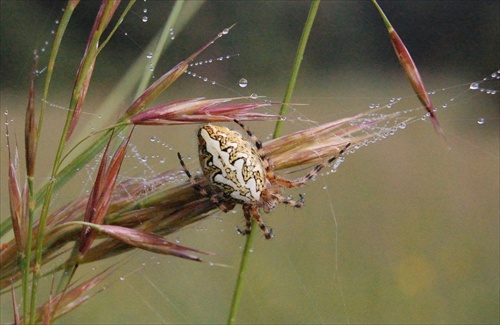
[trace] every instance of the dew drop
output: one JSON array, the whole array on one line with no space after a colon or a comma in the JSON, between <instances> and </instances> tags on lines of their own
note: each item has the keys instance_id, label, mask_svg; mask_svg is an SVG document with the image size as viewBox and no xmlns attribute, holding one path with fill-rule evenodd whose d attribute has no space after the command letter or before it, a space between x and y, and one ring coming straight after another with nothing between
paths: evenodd
<instances>
[{"instance_id":1,"label":"dew drop","mask_svg":"<svg viewBox=\"0 0 500 325\"><path fill-rule=\"evenodd\" d=\"M143 8L143 13L147 13L148 11L148 10L146 7L144 10Z\"/></svg>"},{"instance_id":2,"label":"dew drop","mask_svg":"<svg viewBox=\"0 0 500 325\"><path fill-rule=\"evenodd\" d=\"M222 32L224 35L229 33L229 29L227 28L225 28Z\"/></svg>"},{"instance_id":3,"label":"dew drop","mask_svg":"<svg viewBox=\"0 0 500 325\"><path fill-rule=\"evenodd\" d=\"M245 78L241 78L239 81L239 86L243 88L247 87L248 83L248 82Z\"/></svg>"},{"instance_id":4,"label":"dew drop","mask_svg":"<svg viewBox=\"0 0 500 325\"><path fill-rule=\"evenodd\" d=\"M256 93L252 93L250 96L250 98L255 99L259 98L258 97L258 96Z\"/></svg>"},{"instance_id":5,"label":"dew drop","mask_svg":"<svg viewBox=\"0 0 500 325\"><path fill-rule=\"evenodd\" d=\"M142 18L142 22L144 22L144 23L148 21L148 17L147 16L143 16Z\"/></svg>"},{"instance_id":6,"label":"dew drop","mask_svg":"<svg viewBox=\"0 0 500 325\"><path fill-rule=\"evenodd\" d=\"M373 103L372 102L369 106L370 109L372 109L376 107L377 106Z\"/></svg>"},{"instance_id":7,"label":"dew drop","mask_svg":"<svg viewBox=\"0 0 500 325\"><path fill-rule=\"evenodd\" d=\"M483 118L479 118L477 121L478 124L481 125L485 124L485 119Z\"/></svg>"},{"instance_id":8,"label":"dew drop","mask_svg":"<svg viewBox=\"0 0 500 325\"><path fill-rule=\"evenodd\" d=\"M121 276L119 277L120 281L124 281L125 279L125 278Z\"/></svg>"},{"instance_id":9,"label":"dew drop","mask_svg":"<svg viewBox=\"0 0 500 325\"><path fill-rule=\"evenodd\" d=\"M447 104L445 103L446 104L442 104L442 108L447 108Z\"/></svg>"},{"instance_id":10,"label":"dew drop","mask_svg":"<svg viewBox=\"0 0 500 325\"><path fill-rule=\"evenodd\" d=\"M149 59L151 59L153 57L153 53L151 52L147 52L149 53L145 56Z\"/></svg>"},{"instance_id":11,"label":"dew drop","mask_svg":"<svg viewBox=\"0 0 500 325\"><path fill-rule=\"evenodd\" d=\"M157 141L157 137L153 136L150 138L151 143L152 142L156 142Z\"/></svg>"},{"instance_id":12,"label":"dew drop","mask_svg":"<svg viewBox=\"0 0 500 325\"><path fill-rule=\"evenodd\" d=\"M471 82L470 89L475 90L479 88L479 84L475 82L473 82L472 84Z\"/></svg>"}]
</instances>

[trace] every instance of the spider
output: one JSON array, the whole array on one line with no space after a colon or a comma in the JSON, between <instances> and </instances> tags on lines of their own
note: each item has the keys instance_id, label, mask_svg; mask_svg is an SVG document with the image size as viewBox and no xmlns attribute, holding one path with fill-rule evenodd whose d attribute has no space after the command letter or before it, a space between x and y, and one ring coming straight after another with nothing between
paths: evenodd
<instances>
[{"instance_id":1,"label":"spider","mask_svg":"<svg viewBox=\"0 0 500 325\"><path fill-rule=\"evenodd\" d=\"M316 165L309 173L294 180L288 180L274 173L272 161L264 155L262 143L247 127L237 120L234 120L246 133L255 144L254 146L237 132L225 127L209 124L203 125L198 132L199 154L200 165L205 176L216 192L211 195L195 181L185 164L179 152L178 156L180 163L190 182L196 191L213 202L222 212L227 212L233 209L236 204L241 204L246 222L243 230L237 227L238 234L246 235L251 232L252 218L256 220L266 239L274 237L272 229L267 227L259 213L259 207L267 214L279 203L299 208L305 204L303 196L297 201L281 196L281 188L295 188L303 185L318 174L320 170L331 163L349 147L350 142L336 155L321 164Z\"/></svg>"}]
</instances>

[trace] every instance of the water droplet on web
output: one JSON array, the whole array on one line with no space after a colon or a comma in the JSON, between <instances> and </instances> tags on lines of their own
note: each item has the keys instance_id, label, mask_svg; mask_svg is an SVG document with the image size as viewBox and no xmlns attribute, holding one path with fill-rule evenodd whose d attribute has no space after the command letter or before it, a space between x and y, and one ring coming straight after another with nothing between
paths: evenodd
<instances>
[{"instance_id":1,"label":"water droplet on web","mask_svg":"<svg viewBox=\"0 0 500 325\"><path fill-rule=\"evenodd\" d=\"M239 81L239 86L243 88L247 87L248 83L248 82L245 78L241 78Z\"/></svg>"},{"instance_id":2,"label":"water droplet on web","mask_svg":"<svg viewBox=\"0 0 500 325\"><path fill-rule=\"evenodd\" d=\"M370 109L372 109L376 107L377 106L373 103L372 102L369 106Z\"/></svg>"},{"instance_id":3,"label":"water droplet on web","mask_svg":"<svg viewBox=\"0 0 500 325\"><path fill-rule=\"evenodd\" d=\"M475 82L473 82L472 84L471 82L470 89L475 90L479 88L479 84Z\"/></svg>"},{"instance_id":4,"label":"water droplet on web","mask_svg":"<svg viewBox=\"0 0 500 325\"><path fill-rule=\"evenodd\" d=\"M149 59L151 59L153 57L153 53L151 52L150 52L145 56Z\"/></svg>"},{"instance_id":5,"label":"water droplet on web","mask_svg":"<svg viewBox=\"0 0 500 325\"><path fill-rule=\"evenodd\" d=\"M122 276L119 277L120 281L124 281L126 279Z\"/></svg>"},{"instance_id":6,"label":"water droplet on web","mask_svg":"<svg viewBox=\"0 0 500 325\"><path fill-rule=\"evenodd\" d=\"M153 136L150 138L151 143L152 142L156 142L157 141L157 137Z\"/></svg>"},{"instance_id":7,"label":"water droplet on web","mask_svg":"<svg viewBox=\"0 0 500 325\"><path fill-rule=\"evenodd\" d=\"M228 34L229 33L229 29L227 28L226 28L221 32L224 34Z\"/></svg>"},{"instance_id":8,"label":"water droplet on web","mask_svg":"<svg viewBox=\"0 0 500 325\"><path fill-rule=\"evenodd\" d=\"M142 22L147 22L148 21L148 17L147 16L143 16L142 18Z\"/></svg>"},{"instance_id":9,"label":"water droplet on web","mask_svg":"<svg viewBox=\"0 0 500 325\"><path fill-rule=\"evenodd\" d=\"M143 8L143 13L147 13L148 11L148 10L146 7L144 10Z\"/></svg>"},{"instance_id":10,"label":"water droplet on web","mask_svg":"<svg viewBox=\"0 0 500 325\"><path fill-rule=\"evenodd\" d=\"M447 104L445 103L446 104L442 104L442 108L447 108Z\"/></svg>"},{"instance_id":11,"label":"water droplet on web","mask_svg":"<svg viewBox=\"0 0 500 325\"><path fill-rule=\"evenodd\" d=\"M485 124L485 119L483 118L479 118L477 121L478 124L481 125Z\"/></svg>"},{"instance_id":12,"label":"water droplet on web","mask_svg":"<svg viewBox=\"0 0 500 325\"><path fill-rule=\"evenodd\" d=\"M255 99L259 98L258 97L258 96L256 93L252 93L250 96L250 98Z\"/></svg>"}]
</instances>

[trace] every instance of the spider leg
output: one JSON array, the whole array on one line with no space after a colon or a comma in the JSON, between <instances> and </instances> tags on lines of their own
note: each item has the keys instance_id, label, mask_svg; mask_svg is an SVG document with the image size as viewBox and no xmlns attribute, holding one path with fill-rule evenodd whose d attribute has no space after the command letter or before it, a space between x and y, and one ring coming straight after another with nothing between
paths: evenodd
<instances>
[{"instance_id":1,"label":"spider leg","mask_svg":"<svg viewBox=\"0 0 500 325\"><path fill-rule=\"evenodd\" d=\"M262 142L250 131L248 127L243 124L239 121L235 119L234 118L234 122L238 124L255 143L255 146L257 150L257 154L264 160L265 158L263 153L263 149Z\"/></svg>"},{"instance_id":2,"label":"spider leg","mask_svg":"<svg viewBox=\"0 0 500 325\"><path fill-rule=\"evenodd\" d=\"M246 219L246 228L243 230L237 228L238 232L243 235L248 235L251 231L251 219L252 217L256 220L266 239L270 239L274 237L274 234L271 228L268 228L265 224L263 220L260 216L258 212L258 207L248 204L243 206L244 215Z\"/></svg>"},{"instance_id":3,"label":"spider leg","mask_svg":"<svg viewBox=\"0 0 500 325\"><path fill-rule=\"evenodd\" d=\"M346 151L350 145L348 142L336 155L330 158L326 161L322 163L317 165L307 174L301 177L294 180L289 180L279 176L280 175L274 175L273 182L283 187L289 188L293 188L302 186L308 181L316 176L322 169L330 164L334 161Z\"/></svg>"},{"instance_id":4,"label":"spider leg","mask_svg":"<svg viewBox=\"0 0 500 325\"><path fill-rule=\"evenodd\" d=\"M211 195L200 185L196 182L191 174L187 168L180 153L178 153L178 157L181 165L190 182L194 189L202 195L202 196L207 198L218 207L218 208L224 212L228 212L234 208L234 204L229 204L222 199L216 194Z\"/></svg>"},{"instance_id":5,"label":"spider leg","mask_svg":"<svg viewBox=\"0 0 500 325\"><path fill-rule=\"evenodd\" d=\"M274 193L270 194L272 199L270 200L266 200L268 204L264 204L263 208L264 212L268 213L273 209L275 208L278 203L286 204L295 208L302 208L304 205L304 196L301 194L299 194L300 199L298 200L293 200L289 198L285 197L278 193Z\"/></svg>"},{"instance_id":6,"label":"spider leg","mask_svg":"<svg viewBox=\"0 0 500 325\"><path fill-rule=\"evenodd\" d=\"M245 229L243 229L243 230L238 227L237 228L238 233L242 235L247 235L251 233L252 223L251 224L252 216L250 213L250 209L249 208L250 206L245 205L244 207L243 205L243 209L245 220Z\"/></svg>"}]
</instances>

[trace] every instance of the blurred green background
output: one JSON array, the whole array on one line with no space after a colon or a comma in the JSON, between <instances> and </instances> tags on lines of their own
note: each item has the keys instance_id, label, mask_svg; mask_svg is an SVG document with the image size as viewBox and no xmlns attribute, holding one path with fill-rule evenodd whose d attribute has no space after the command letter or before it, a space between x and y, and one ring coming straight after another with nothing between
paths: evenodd
<instances>
[{"instance_id":1,"label":"blurred green background","mask_svg":"<svg viewBox=\"0 0 500 325\"><path fill-rule=\"evenodd\" d=\"M306 206L302 209L279 207L264 218L278 235L272 241L256 240L238 323L499 323L499 96L466 90L469 83L487 77L499 68L500 1L379 1L382 8L405 43L420 70L429 91L447 89L433 97L436 103L448 103L449 108L437 110L451 150L445 148L428 122L415 123L394 136L349 155L336 174L320 177L299 192L306 192ZM80 269L82 277L98 273L108 263L123 262L110 281L112 285L82 307L61 319L59 323L221 323L226 322L244 239L236 234L235 226L244 224L241 210L234 213L220 213L171 237L184 245L217 253L213 260L231 267L215 267L142 252ZM309 5L307 1L213 1L204 3L182 31L174 27L176 37L170 49L155 68L157 77L201 46L225 27L236 24L229 34L215 43L200 59L239 54L229 60L195 69L198 73L228 88L217 87L185 75L160 97L159 103L190 97L221 97L255 93L281 101ZM310 127L313 123L297 121L298 115L321 123L365 112L371 103L382 103L393 97L410 98L394 107L399 111L419 106L392 49L381 18L370 1L323 1L304 58L293 102L309 104L292 110L284 132ZM0 90L2 111L8 109L20 144L32 52L50 38L65 1L1 1L1 69ZM98 63L83 116L81 132L115 117L131 102L130 94L114 100L114 107L107 107L106 97L138 56L148 52L148 44L169 15L173 2L139 0L114 39L110 42ZM64 41L50 102L67 107L75 74L99 3L85 0L77 9ZM143 152L164 155L167 164L149 163L155 171L177 167L176 151L196 156L195 126L189 127L143 128L135 132L133 142ZM64 118L64 109L51 110L36 171L43 182L53 160L53 152ZM8 218L5 138L1 137L1 219ZM272 131L273 122L248 123L250 128L264 141ZM58 194L56 204L81 193L81 183ZM2 323L11 319L10 297L1 296ZM175 150L152 145L149 137L159 137ZM242 76L250 82L247 88L237 87ZM138 170L126 170L128 177L142 173ZM195 7L200 2L186 1L186 7ZM189 169L199 168L193 161Z\"/></svg>"}]
</instances>

